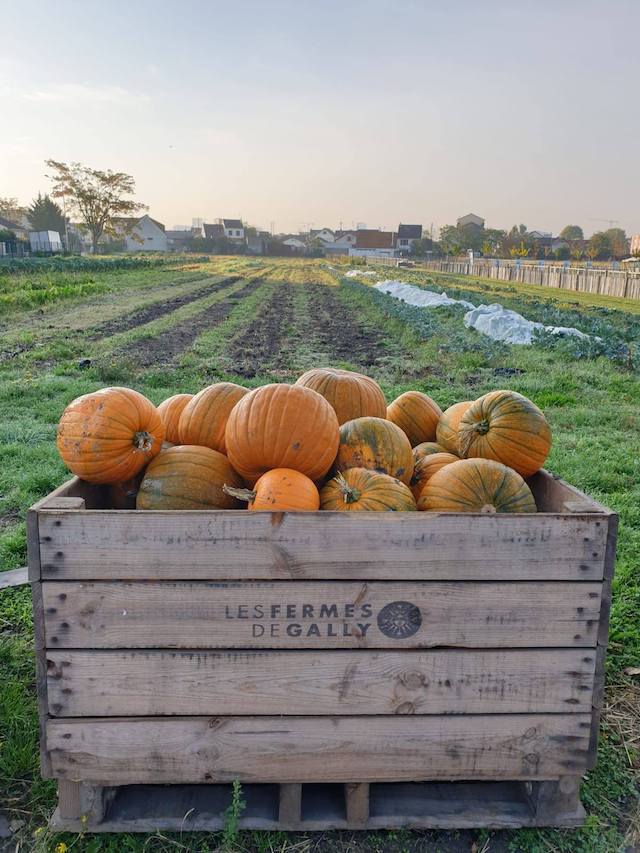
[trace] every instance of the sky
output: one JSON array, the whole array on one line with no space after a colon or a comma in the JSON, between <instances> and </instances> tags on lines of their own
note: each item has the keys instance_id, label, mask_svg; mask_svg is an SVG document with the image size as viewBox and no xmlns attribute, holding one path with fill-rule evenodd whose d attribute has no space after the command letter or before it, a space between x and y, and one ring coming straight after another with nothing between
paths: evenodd
<instances>
[{"instance_id":1,"label":"sky","mask_svg":"<svg viewBox=\"0 0 640 853\"><path fill-rule=\"evenodd\" d=\"M566 224L580 224L587 234L610 227L606 219L630 233L640 232L640 0L498 0L442 2L395 0L193 2L189 0L30 1L26 8L10 0L0 0L0 196L17 196L22 204L50 189L45 158L128 172L136 179L136 196L165 226L190 225L192 218L242 217L246 222L279 232L356 225L394 229L402 222L438 228L471 211L484 217L487 227L508 228L515 223L556 233Z\"/></svg>"}]
</instances>

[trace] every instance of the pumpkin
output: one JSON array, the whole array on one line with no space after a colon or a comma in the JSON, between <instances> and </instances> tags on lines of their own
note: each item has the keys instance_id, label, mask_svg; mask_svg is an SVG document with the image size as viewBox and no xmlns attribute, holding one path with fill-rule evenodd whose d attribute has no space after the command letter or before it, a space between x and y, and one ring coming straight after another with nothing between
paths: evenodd
<instances>
[{"instance_id":1,"label":"pumpkin","mask_svg":"<svg viewBox=\"0 0 640 853\"><path fill-rule=\"evenodd\" d=\"M165 444L175 445L180 443L178 428L180 417L185 407L194 396L191 394L182 393L171 396L165 400L156 407L165 427Z\"/></svg>"},{"instance_id":2,"label":"pumpkin","mask_svg":"<svg viewBox=\"0 0 640 853\"><path fill-rule=\"evenodd\" d=\"M302 385L270 384L253 390L243 396L232 410L227 422L225 437L229 460L235 469L252 485L267 471L276 468L291 468L316 481L326 474L335 458L339 442L339 428L335 411L323 396Z\"/></svg>"},{"instance_id":3,"label":"pumpkin","mask_svg":"<svg viewBox=\"0 0 640 853\"><path fill-rule=\"evenodd\" d=\"M164 426L156 408L146 397L134 390L121 387L110 387L78 397L67 406L59 422L57 430L57 447L64 462L75 475L89 482L103 484L123 482L132 478L160 452L164 436Z\"/></svg>"},{"instance_id":4,"label":"pumpkin","mask_svg":"<svg viewBox=\"0 0 640 853\"><path fill-rule=\"evenodd\" d=\"M473 401L463 401L450 406L442 415L438 423L436 431L436 441L448 452L454 453L459 456L458 433L458 429L459 423L462 417L473 403Z\"/></svg>"},{"instance_id":5,"label":"pumpkin","mask_svg":"<svg viewBox=\"0 0 640 853\"><path fill-rule=\"evenodd\" d=\"M409 488L396 478L364 468L349 468L326 483L320 492L321 509L325 510L346 512L363 511L416 511L416 503Z\"/></svg>"},{"instance_id":6,"label":"pumpkin","mask_svg":"<svg viewBox=\"0 0 640 853\"><path fill-rule=\"evenodd\" d=\"M223 487L226 483L238 488L243 487L243 481L230 464L226 456L212 449L193 445L180 445L161 452L148 467L139 489L136 502L137 510L200 510L240 508L241 504L238 500L224 491Z\"/></svg>"},{"instance_id":7,"label":"pumpkin","mask_svg":"<svg viewBox=\"0 0 640 853\"><path fill-rule=\"evenodd\" d=\"M443 410L426 394L418 391L408 391L396 398L387 408L387 419L394 423L404 431L413 447L422 442L434 441L436 437L436 429Z\"/></svg>"},{"instance_id":8,"label":"pumpkin","mask_svg":"<svg viewBox=\"0 0 640 853\"><path fill-rule=\"evenodd\" d=\"M458 460L443 467L432 476L424 487L417 504L419 510L441 512L520 513L529 513L536 512L536 505L531 490L520 475L512 469L496 461L478 458L474 459Z\"/></svg>"},{"instance_id":9,"label":"pumpkin","mask_svg":"<svg viewBox=\"0 0 640 853\"><path fill-rule=\"evenodd\" d=\"M200 391L185 407L180 418L179 427L180 443L196 445L208 447L222 453L226 453L225 431L228 418L237 402L248 393L248 389L230 382L218 382Z\"/></svg>"},{"instance_id":10,"label":"pumpkin","mask_svg":"<svg viewBox=\"0 0 640 853\"><path fill-rule=\"evenodd\" d=\"M331 368L313 368L302 375L295 383L312 389L323 396L335 410L339 424L363 416L386 418L387 410L385 397L379 385L372 379L362 374L346 370Z\"/></svg>"},{"instance_id":11,"label":"pumpkin","mask_svg":"<svg viewBox=\"0 0 640 853\"><path fill-rule=\"evenodd\" d=\"M551 447L551 431L544 415L538 407L524 396L512 391L500 390L486 394L478 399L463 415L458 426L460 455L466 458L480 457L500 462L512 468L524 477L530 476L543 466Z\"/></svg>"},{"instance_id":12,"label":"pumpkin","mask_svg":"<svg viewBox=\"0 0 640 853\"><path fill-rule=\"evenodd\" d=\"M365 468L387 474L400 480L405 484L409 484L413 471L413 458L411 446L408 439L402 430L390 421L374 417L362 417L347 422L340 427L340 443L335 463L336 473L351 468Z\"/></svg>"},{"instance_id":13,"label":"pumpkin","mask_svg":"<svg viewBox=\"0 0 640 853\"><path fill-rule=\"evenodd\" d=\"M413 452L414 466L423 458L428 455L445 452L445 448L435 442L423 442L413 447Z\"/></svg>"},{"instance_id":14,"label":"pumpkin","mask_svg":"<svg viewBox=\"0 0 640 853\"><path fill-rule=\"evenodd\" d=\"M410 483L410 487L417 501L420 496L423 488L436 471L447 465L459 460L459 457L447 452L438 453L426 455L415 464L413 474Z\"/></svg>"},{"instance_id":15,"label":"pumpkin","mask_svg":"<svg viewBox=\"0 0 640 853\"><path fill-rule=\"evenodd\" d=\"M292 469L279 468L268 471L258 479L253 490L232 488L225 485L224 491L242 501L247 501L249 510L276 511L318 511L320 504L320 499L317 487L308 477L301 473Z\"/></svg>"}]
</instances>

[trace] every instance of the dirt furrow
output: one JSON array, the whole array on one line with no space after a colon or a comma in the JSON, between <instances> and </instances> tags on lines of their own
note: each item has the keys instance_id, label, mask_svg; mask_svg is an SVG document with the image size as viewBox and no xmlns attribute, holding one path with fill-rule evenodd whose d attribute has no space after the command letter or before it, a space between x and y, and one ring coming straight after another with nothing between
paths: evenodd
<instances>
[{"instance_id":1,"label":"dirt furrow","mask_svg":"<svg viewBox=\"0 0 640 853\"><path fill-rule=\"evenodd\" d=\"M228 297L215 303L196 316L160 332L156 337L139 340L119 351L118 355L132 360L140 367L145 367L170 364L189 347L201 333L218 325L226 319L239 300L248 296L263 283L258 279L254 279Z\"/></svg>"},{"instance_id":2,"label":"dirt furrow","mask_svg":"<svg viewBox=\"0 0 640 853\"><path fill-rule=\"evenodd\" d=\"M239 276L233 276L193 291L166 300L153 303L145 306L124 316L117 317L86 330L87 338L92 341L136 328L202 298L210 295L222 289L239 280Z\"/></svg>"},{"instance_id":3,"label":"dirt furrow","mask_svg":"<svg viewBox=\"0 0 640 853\"><path fill-rule=\"evenodd\" d=\"M264 372L265 368L278 367L282 340L289 332L293 318L293 292L291 284L275 284L271 298L265 302L259 313L251 323L229 341L226 358L233 366L233 372L244 378L252 378Z\"/></svg>"}]
</instances>

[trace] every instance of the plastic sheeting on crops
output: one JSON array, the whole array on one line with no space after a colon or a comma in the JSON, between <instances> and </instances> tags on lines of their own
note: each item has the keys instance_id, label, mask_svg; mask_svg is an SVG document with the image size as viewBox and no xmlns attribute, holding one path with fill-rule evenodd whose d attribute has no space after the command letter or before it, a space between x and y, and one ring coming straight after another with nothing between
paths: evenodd
<instances>
[{"instance_id":1,"label":"plastic sheeting on crops","mask_svg":"<svg viewBox=\"0 0 640 853\"><path fill-rule=\"evenodd\" d=\"M581 338L590 337L576 328L547 326L541 323L528 320L518 313L498 303L477 306L465 300L458 300L448 297L446 293L437 293L419 288L397 280L386 280L376 284L375 288L408 304L418 307L432 308L453 305L461 305L471 310L464 315L464 324L495 340L512 344L530 345L533 341L536 332L545 331L558 336L573 336Z\"/></svg>"},{"instance_id":2,"label":"plastic sheeting on crops","mask_svg":"<svg viewBox=\"0 0 640 853\"><path fill-rule=\"evenodd\" d=\"M350 270L345 273L345 277L350 277L350 278L354 277L365 276L375 276L378 274L374 271L366 271L354 270Z\"/></svg>"}]
</instances>

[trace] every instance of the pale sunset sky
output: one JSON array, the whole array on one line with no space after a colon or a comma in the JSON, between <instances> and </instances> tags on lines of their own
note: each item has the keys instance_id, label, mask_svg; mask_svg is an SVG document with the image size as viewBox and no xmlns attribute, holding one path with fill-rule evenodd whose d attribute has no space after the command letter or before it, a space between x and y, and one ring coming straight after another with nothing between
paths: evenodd
<instances>
[{"instance_id":1,"label":"pale sunset sky","mask_svg":"<svg viewBox=\"0 0 640 853\"><path fill-rule=\"evenodd\" d=\"M617 220L628 233L640 232L640 0L500 0L327 2L204 2L152 0L95 0L17 3L0 0L0 196L17 196L23 204L50 188L43 160L50 158L124 171L135 176L138 197L166 227L191 223L191 218L243 217L247 222L278 231L356 223L395 229L400 221L440 227L471 211L484 217L489 228L523 222L531 229L559 231L567 223L581 224L587 234L610 227L603 219Z\"/></svg>"}]
</instances>

